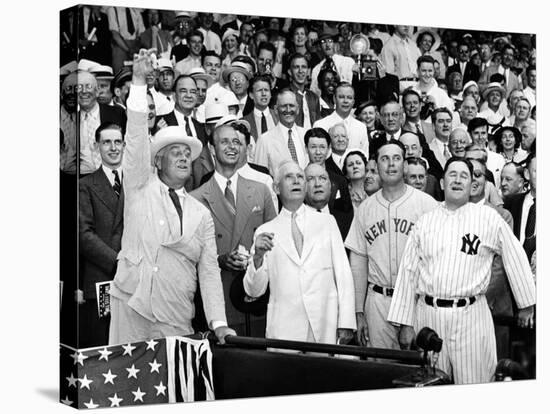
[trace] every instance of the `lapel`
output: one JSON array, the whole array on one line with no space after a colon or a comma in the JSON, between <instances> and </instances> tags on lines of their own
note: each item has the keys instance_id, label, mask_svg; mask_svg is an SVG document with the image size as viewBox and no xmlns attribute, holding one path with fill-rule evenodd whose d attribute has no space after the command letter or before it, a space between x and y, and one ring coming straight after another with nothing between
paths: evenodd
<instances>
[{"instance_id":1,"label":"lapel","mask_svg":"<svg viewBox=\"0 0 550 414\"><path fill-rule=\"evenodd\" d=\"M236 245L247 223L251 216L252 210L254 206L253 194L253 190L247 180L242 179L242 177L238 176L237 181L237 194L236 209L237 213L234 222L231 243L231 250L237 247Z\"/></svg>"},{"instance_id":2,"label":"lapel","mask_svg":"<svg viewBox=\"0 0 550 414\"><path fill-rule=\"evenodd\" d=\"M302 263L306 260L308 256L311 252L317 238L315 234L319 232L319 229L315 227L313 211L311 208L306 207L305 212L304 240L303 248L301 258Z\"/></svg>"},{"instance_id":3,"label":"lapel","mask_svg":"<svg viewBox=\"0 0 550 414\"><path fill-rule=\"evenodd\" d=\"M100 167L94 174L93 186L97 196L113 214L116 214L119 200L116 196L114 191L102 168Z\"/></svg>"},{"instance_id":4,"label":"lapel","mask_svg":"<svg viewBox=\"0 0 550 414\"><path fill-rule=\"evenodd\" d=\"M205 185L204 198L208 204L209 209L213 215L229 233L233 233L233 224L235 219L225 204L225 197L215 180L214 174Z\"/></svg>"},{"instance_id":5,"label":"lapel","mask_svg":"<svg viewBox=\"0 0 550 414\"><path fill-rule=\"evenodd\" d=\"M276 111L270 108L270 112L274 121L274 123L276 126L279 122L279 120L278 115Z\"/></svg>"}]
</instances>

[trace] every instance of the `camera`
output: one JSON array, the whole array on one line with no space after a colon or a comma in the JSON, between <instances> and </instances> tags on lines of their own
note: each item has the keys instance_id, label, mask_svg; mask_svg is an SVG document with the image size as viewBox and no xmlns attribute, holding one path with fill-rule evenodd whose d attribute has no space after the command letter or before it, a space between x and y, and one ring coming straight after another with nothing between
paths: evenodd
<instances>
[{"instance_id":1,"label":"camera","mask_svg":"<svg viewBox=\"0 0 550 414\"><path fill-rule=\"evenodd\" d=\"M365 80L374 80L378 79L377 62L374 60L367 59L362 62L361 72L362 76L361 78Z\"/></svg>"},{"instance_id":2,"label":"camera","mask_svg":"<svg viewBox=\"0 0 550 414\"><path fill-rule=\"evenodd\" d=\"M429 100L428 96L426 94L422 94L420 101L421 104L420 117L423 121L424 120L430 117L432 113L435 109L435 105L433 101Z\"/></svg>"}]
</instances>

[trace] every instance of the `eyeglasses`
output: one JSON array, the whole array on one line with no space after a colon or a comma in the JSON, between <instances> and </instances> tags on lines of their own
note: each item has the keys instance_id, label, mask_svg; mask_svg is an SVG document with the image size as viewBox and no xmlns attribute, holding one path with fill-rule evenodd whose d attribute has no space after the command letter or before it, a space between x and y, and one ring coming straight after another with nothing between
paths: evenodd
<instances>
[{"instance_id":1,"label":"eyeglasses","mask_svg":"<svg viewBox=\"0 0 550 414\"><path fill-rule=\"evenodd\" d=\"M330 39L323 39L318 42L322 44L328 44L326 43L330 44L334 43L334 40L329 38Z\"/></svg>"},{"instance_id":2,"label":"eyeglasses","mask_svg":"<svg viewBox=\"0 0 550 414\"><path fill-rule=\"evenodd\" d=\"M83 92L81 91L89 92L93 91L95 89L95 85L91 84L78 84L76 85L75 85L77 93L78 92Z\"/></svg>"}]
</instances>

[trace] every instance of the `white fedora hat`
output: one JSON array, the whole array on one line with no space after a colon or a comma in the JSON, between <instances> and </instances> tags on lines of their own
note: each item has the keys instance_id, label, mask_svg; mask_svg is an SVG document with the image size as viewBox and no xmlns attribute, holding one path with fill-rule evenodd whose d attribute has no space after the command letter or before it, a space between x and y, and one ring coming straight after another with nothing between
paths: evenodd
<instances>
[{"instance_id":1,"label":"white fedora hat","mask_svg":"<svg viewBox=\"0 0 550 414\"><path fill-rule=\"evenodd\" d=\"M192 136L188 136L185 130L185 127L179 126L169 126L161 129L154 135L153 140L150 145L151 155L151 164L154 165L155 156L164 147L174 144L185 144L191 149L191 160L193 161L198 158L202 150L202 144L200 140Z\"/></svg>"}]
</instances>

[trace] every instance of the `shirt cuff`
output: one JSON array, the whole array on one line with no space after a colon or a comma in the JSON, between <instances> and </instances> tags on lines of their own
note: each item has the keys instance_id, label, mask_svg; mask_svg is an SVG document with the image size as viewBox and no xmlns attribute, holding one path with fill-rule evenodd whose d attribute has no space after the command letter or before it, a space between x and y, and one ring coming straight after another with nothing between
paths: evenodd
<instances>
[{"instance_id":1,"label":"shirt cuff","mask_svg":"<svg viewBox=\"0 0 550 414\"><path fill-rule=\"evenodd\" d=\"M146 97L147 85L137 85L131 84L127 101L127 109L135 112L139 112L143 113L147 112L147 101Z\"/></svg>"},{"instance_id":2,"label":"shirt cuff","mask_svg":"<svg viewBox=\"0 0 550 414\"><path fill-rule=\"evenodd\" d=\"M219 327L227 327L227 323L223 321L215 320L214 319L211 323L211 327L213 331Z\"/></svg>"}]
</instances>

